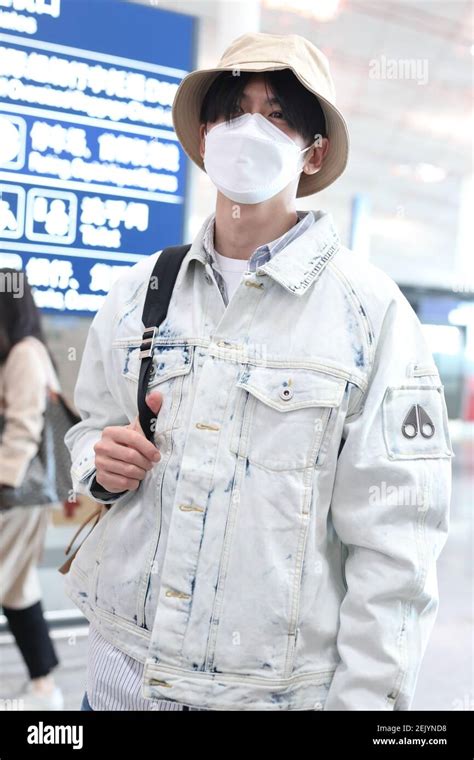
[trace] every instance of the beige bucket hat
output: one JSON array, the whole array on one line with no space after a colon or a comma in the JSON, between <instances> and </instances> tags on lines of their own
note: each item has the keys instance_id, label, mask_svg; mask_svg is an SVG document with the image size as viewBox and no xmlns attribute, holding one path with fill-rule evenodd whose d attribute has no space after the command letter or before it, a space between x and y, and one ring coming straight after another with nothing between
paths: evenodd
<instances>
[{"instance_id":1,"label":"beige bucket hat","mask_svg":"<svg viewBox=\"0 0 474 760\"><path fill-rule=\"evenodd\" d=\"M335 89L326 56L308 40L296 34L280 35L261 33L249 33L240 36L227 48L215 68L198 70L190 73L183 78L176 92L172 108L172 118L176 134L185 151L195 164L205 171L199 151L199 116L202 102L207 91L221 71L242 71L259 73L289 68L308 91L317 97L325 116L330 146L320 171L312 175L302 173L297 192L297 197L307 196L317 192L328 186L341 175L347 164L349 148L349 137L346 121L335 105Z\"/></svg>"}]
</instances>

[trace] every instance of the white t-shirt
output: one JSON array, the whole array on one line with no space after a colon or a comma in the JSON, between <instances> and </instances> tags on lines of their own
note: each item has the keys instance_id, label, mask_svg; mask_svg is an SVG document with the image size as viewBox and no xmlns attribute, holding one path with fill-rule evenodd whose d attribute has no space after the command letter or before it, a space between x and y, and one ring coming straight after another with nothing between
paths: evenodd
<instances>
[{"instance_id":1,"label":"white t-shirt","mask_svg":"<svg viewBox=\"0 0 474 760\"><path fill-rule=\"evenodd\" d=\"M241 280L243 273L248 269L248 259L236 259L224 256L215 251L216 258L218 265L226 284L228 299L230 301Z\"/></svg>"}]
</instances>

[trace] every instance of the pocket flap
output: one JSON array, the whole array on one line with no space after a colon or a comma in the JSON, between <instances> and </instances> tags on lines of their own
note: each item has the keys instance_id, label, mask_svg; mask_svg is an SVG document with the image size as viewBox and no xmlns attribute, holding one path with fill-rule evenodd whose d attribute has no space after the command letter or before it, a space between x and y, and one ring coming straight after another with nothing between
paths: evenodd
<instances>
[{"instance_id":1,"label":"pocket flap","mask_svg":"<svg viewBox=\"0 0 474 760\"><path fill-rule=\"evenodd\" d=\"M194 346L186 344L161 344L155 342L152 348L152 365L148 384L149 388L159 384L173 377L187 374L191 370ZM122 364L122 376L138 383L141 362L140 353L141 340L125 345L115 346L123 351Z\"/></svg>"},{"instance_id":2,"label":"pocket flap","mask_svg":"<svg viewBox=\"0 0 474 760\"><path fill-rule=\"evenodd\" d=\"M237 386L246 390L254 396L273 408L285 412L312 406L323 407L337 407L341 403L346 385L346 380L312 370L296 368L289 368L255 367L244 368L238 379Z\"/></svg>"}]
</instances>

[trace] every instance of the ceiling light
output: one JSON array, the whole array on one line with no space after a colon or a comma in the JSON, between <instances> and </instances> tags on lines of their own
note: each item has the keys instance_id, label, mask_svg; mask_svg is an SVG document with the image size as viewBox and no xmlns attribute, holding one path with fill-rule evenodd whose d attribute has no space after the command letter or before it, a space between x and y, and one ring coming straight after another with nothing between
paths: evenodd
<instances>
[{"instance_id":1,"label":"ceiling light","mask_svg":"<svg viewBox=\"0 0 474 760\"><path fill-rule=\"evenodd\" d=\"M372 217L369 222L371 235L379 236L383 238L387 238L393 241L404 242L415 239L419 233L419 223L401 216L395 216L381 215Z\"/></svg>"},{"instance_id":2,"label":"ceiling light","mask_svg":"<svg viewBox=\"0 0 474 760\"><path fill-rule=\"evenodd\" d=\"M319 21L331 21L338 13L341 0L264 0L263 4L266 9L285 11L312 18Z\"/></svg>"},{"instance_id":3,"label":"ceiling light","mask_svg":"<svg viewBox=\"0 0 474 760\"><path fill-rule=\"evenodd\" d=\"M458 327L452 326L433 324L427 324L425 323L421 325L422 331L430 349L433 354L435 353L456 356L462 352L463 346L462 335Z\"/></svg>"},{"instance_id":4,"label":"ceiling light","mask_svg":"<svg viewBox=\"0 0 474 760\"><path fill-rule=\"evenodd\" d=\"M448 315L448 320L452 325L461 326L469 326L474 327L474 304L466 303L467 304L462 304L451 310Z\"/></svg>"},{"instance_id":5,"label":"ceiling light","mask_svg":"<svg viewBox=\"0 0 474 760\"><path fill-rule=\"evenodd\" d=\"M415 180L426 183L434 183L443 181L446 177L446 171L441 167L427 163L420 163L416 165L398 164L392 168L392 173L397 176Z\"/></svg>"},{"instance_id":6,"label":"ceiling light","mask_svg":"<svg viewBox=\"0 0 474 760\"><path fill-rule=\"evenodd\" d=\"M415 177L421 181L427 183L434 183L443 181L446 177L446 172L443 168L427 163L420 163L415 168Z\"/></svg>"},{"instance_id":7,"label":"ceiling light","mask_svg":"<svg viewBox=\"0 0 474 760\"><path fill-rule=\"evenodd\" d=\"M445 138L458 142L471 144L474 125L473 115L468 113L461 115L458 113L445 114L424 112L412 112L405 116L406 122L406 126L415 130L427 136L444 139Z\"/></svg>"}]
</instances>

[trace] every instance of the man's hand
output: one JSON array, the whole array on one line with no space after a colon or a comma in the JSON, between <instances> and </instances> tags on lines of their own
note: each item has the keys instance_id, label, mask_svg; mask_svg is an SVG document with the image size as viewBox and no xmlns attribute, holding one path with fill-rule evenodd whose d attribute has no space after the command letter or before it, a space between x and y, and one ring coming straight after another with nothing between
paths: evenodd
<instances>
[{"instance_id":1,"label":"man's hand","mask_svg":"<svg viewBox=\"0 0 474 760\"><path fill-rule=\"evenodd\" d=\"M160 452L145 436L139 423L138 414L133 423L123 426L109 426L103 429L101 439L94 445L96 470L95 481L109 492L114 493L137 489L146 474L161 457ZM163 399L161 392L155 390L146 396L147 405L155 414L159 412Z\"/></svg>"}]
</instances>

